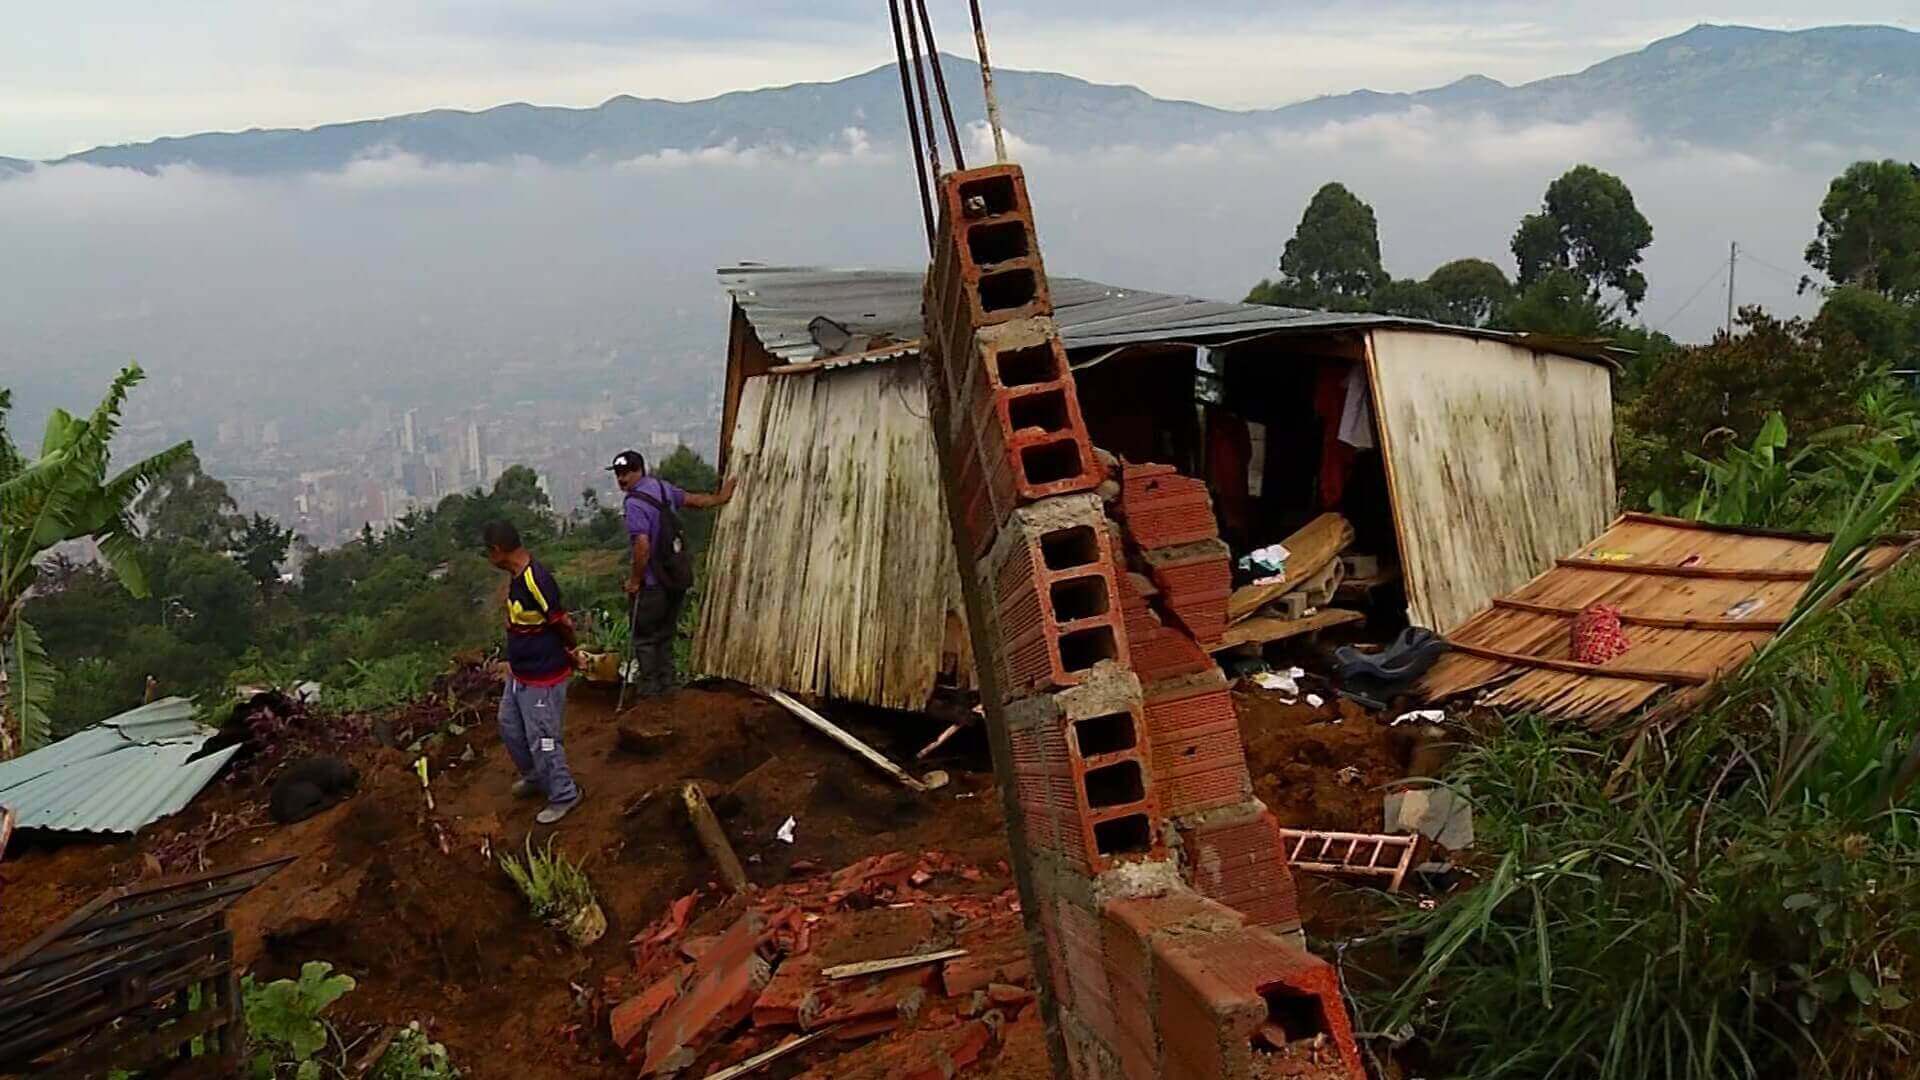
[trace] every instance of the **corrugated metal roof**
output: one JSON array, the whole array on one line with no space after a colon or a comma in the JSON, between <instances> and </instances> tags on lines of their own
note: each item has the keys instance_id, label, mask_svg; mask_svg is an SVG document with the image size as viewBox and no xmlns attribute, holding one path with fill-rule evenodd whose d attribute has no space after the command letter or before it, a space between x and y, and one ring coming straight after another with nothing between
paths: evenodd
<instances>
[{"instance_id":1,"label":"corrugated metal roof","mask_svg":"<svg viewBox=\"0 0 1920 1080\"><path fill-rule=\"evenodd\" d=\"M1376 314L1327 312L1214 300L1114 286L1079 278L1049 277L1060 337L1069 349L1104 348L1159 342L1214 344L1258 334L1328 332L1366 328L1406 328L1525 344L1546 351L1612 364L1602 346ZM809 323L823 315L868 338L909 342L921 337L922 275L920 271L746 266L717 270L722 286L741 308L764 347L788 364L824 359L824 352L813 338ZM880 352L858 358L863 363L897 358L901 352Z\"/></svg>"},{"instance_id":2,"label":"corrugated metal roof","mask_svg":"<svg viewBox=\"0 0 1920 1080\"><path fill-rule=\"evenodd\" d=\"M112 718L58 742L0 765L0 802L16 811L19 827L92 832L133 832L159 818L180 811L212 779L237 750L235 746L195 761L189 761L214 732L195 723L192 701L169 697Z\"/></svg>"}]
</instances>

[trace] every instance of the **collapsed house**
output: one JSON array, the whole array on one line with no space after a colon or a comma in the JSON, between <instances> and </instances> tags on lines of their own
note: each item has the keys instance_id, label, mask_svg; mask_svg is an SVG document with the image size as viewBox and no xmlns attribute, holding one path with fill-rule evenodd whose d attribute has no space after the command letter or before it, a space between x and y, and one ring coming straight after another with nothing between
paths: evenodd
<instances>
[{"instance_id":1,"label":"collapsed house","mask_svg":"<svg viewBox=\"0 0 1920 1080\"><path fill-rule=\"evenodd\" d=\"M1386 316L1319 312L1204 300L1067 278L1051 278L1053 316L1078 386L1078 408L1094 445L1128 463L1163 463L1206 482L1221 536L1237 556L1282 540L1323 512L1337 512L1353 523L1353 550L1373 556L1387 585L1367 610L1377 637L1410 623L1445 633L1601 532L1615 515L1610 359L1591 345ZM720 520L711 544L709 586L692 658L697 670L754 684L899 709L921 709L939 684L973 685L957 565L945 541L946 523L921 355L922 273L743 266L718 272L732 300L720 459L755 494Z\"/></svg>"}]
</instances>

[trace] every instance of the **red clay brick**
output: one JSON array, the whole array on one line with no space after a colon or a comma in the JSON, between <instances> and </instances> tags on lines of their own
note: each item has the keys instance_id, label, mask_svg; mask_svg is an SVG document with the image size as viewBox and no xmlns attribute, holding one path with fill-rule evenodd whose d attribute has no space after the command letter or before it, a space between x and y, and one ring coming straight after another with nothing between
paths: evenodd
<instances>
[{"instance_id":1,"label":"red clay brick","mask_svg":"<svg viewBox=\"0 0 1920 1080\"><path fill-rule=\"evenodd\" d=\"M1145 713L1163 809L1172 818L1243 802L1252 795L1236 714L1225 678L1215 670L1183 679L1147 684Z\"/></svg>"},{"instance_id":2,"label":"red clay brick","mask_svg":"<svg viewBox=\"0 0 1920 1080\"><path fill-rule=\"evenodd\" d=\"M1130 657L1134 669L1143 682L1156 682L1209 671L1216 668L1211 656L1183 631L1170 627L1164 627L1143 639L1129 638Z\"/></svg>"},{"instance_id":3,"label":"red clay brick","mask_svg":"<svg viewBox=\"0 0 1920 1080\"><path fill-rule=\"evenodd\" d=\"M1118 506L1131 542L1143 551L1218 539L1218 525L1213 513L1210 496L1203 481L1177 474L1171 466L1154 464L1142 465L1128 464L1122 470L1122 491Z\"/></svg>"},{"instance_id":4,"label":"red clay brick","mask_svg":"<svg viewBox=\"0 0 1920 1080\"><path fill-rule=\"evenodd\" d=\"M901 1080L950 1080L978 1061L992 1044L993 1032L984 1021L970 1021L951 1029L927 1032L901 1045L899 1057Z\"/></svg>"},{"instance_id":5,"label":"red clay brick","mask_svg":"<svg viewBox=\"0 0 1920 1080\"><path fill-rule=\"evenodd\" d=\"M1195 893L1182 891L1165 896L1111 900L1103 907L1102 932L1115 1013L1122 1018L1115 1048L1126 1080L1152 1080L1162 1075L1162 1052L1152 1019L1159 1009L1153 987L1153 941L1170 933L1201 933L1236 929L1241 923L1240 915Z\"/></svg>"},{"instance_id":6,"label":"red clay brick","mask_svg":"<svg viewBox=\"0 0 1920 1080\"><path fill-rule=\"evenodd\" d=\"M1242 912L1249 922L1291 932L1300 926L1296 891L1278 825L1272 814L1257 802L1249 801L1242 812L1222 811L1178 823L1186 874L1196 889L1207 896Z\"/></svg>"},{"instance_id":7,"label":"red clay brick","mask_svg":"<svg viewBox=\"0 0 1920 1080\"><path fill-rule=\"evenodd\" d=\"M713 1041L748 1018L756 1000L771 978L770 968L754 949L764 928L764 917L751 910L733 925L713 948L696 964L692 980L675 1003L657 1017L649 1030L643 1075L657 1075L687 1067Z\"/></svg>"},{"instance_id":8,"label":"red clay brick","mask_svg":"<svg viewBox=\"0 0 1920 1080\"><path fill-rule=\"evenodd\" d=\"M692 965L685 965L658 980L641 993L629 999L614 1009L610 1015L610 1026L614 1043L623 1050L629 1048L646 1029L648 1025L678 998L689 974L693 971Z\"/></svg>"},{"instance_id":9,"label":"red clay brick","mask_svg":"<svg viewBox=\"0 0 1920 1080\"><path fill-rule=\"evenodd\" d=\"M1160 992L1159 1029L1167 1058L1200 1075L1233 1078L1250 1076L1253 1035L1270 1020L1269 1000L1284 1010L1270 1018L1302 1029L1294 1037L1324 1033L1338 1046L1344 1063L1355 1080L1365 1078L1334 973L1327 964L1284 937L1262 928L1248 927L1237 931L1159 939L1155 944L1155 980Z\"/></svg>"}]
</instances>

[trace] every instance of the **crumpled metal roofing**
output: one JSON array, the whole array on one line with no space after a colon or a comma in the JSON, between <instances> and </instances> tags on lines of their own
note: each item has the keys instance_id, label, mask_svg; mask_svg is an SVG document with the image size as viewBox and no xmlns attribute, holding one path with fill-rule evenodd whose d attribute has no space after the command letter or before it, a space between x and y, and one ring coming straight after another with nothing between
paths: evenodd
<instances>
[{"instance_id":1,"label":"crumpled metal roofing","mask_svg":"<svg viewBox=\"0 0 1920 1080\"><path fill-rule=\"evenodd\" d=\"M112 718L39 750L0 764L0 804L12 808L18 816L17 827L86 832L134 832L153 821L183 809L239 749L233 746L195 761L189 761L215 732L196 723L192 701L168 697Z\"/></svg>"},{"instance_id":2,"label":"crumpled metal roofing","mask_svg":"<svg viewBox=\"0 0 1920 1080\"><path fill-rule=\"evenodd\" d=\"M1056 320L1064 344L1071 350L1163 342L1219 344L1241 337L1278 332L1326 332L1366 328L1409 328L1522 344L1611 365L1607 350L1597 344L1449 325L1389 315L1328 312L1213 300L1114 286L1079 278L1049 276ZM825 353L814 340L809 325L818 316L828 317L858 335L907 343L921 337L922 275L921 271L741 266L717 270L722 286L740 307L764 347L788 364L824 359ZM846 362L875 362L897 358L905 352L884 350L879 350Z\"/></svg>"}]
</instances>

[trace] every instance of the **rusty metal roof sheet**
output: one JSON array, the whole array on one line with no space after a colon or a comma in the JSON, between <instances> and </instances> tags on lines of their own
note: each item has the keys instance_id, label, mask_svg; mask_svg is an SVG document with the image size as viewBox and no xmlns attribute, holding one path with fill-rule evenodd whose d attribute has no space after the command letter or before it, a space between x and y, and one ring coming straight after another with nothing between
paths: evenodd
<instances>
[{"instance_id":1,"label":"rusty metal roof sheet","mask_svg":"<svg viewBox=\"0 0 1920 1080\"><path fill-rule=\"evenodd\" d=\"M1072 350L1156 343L1220 344L1245 337L1281 333L1322 333L1366 328L1423 330L1510 342L1612 365L1606 350L1599 345L1441 324L1423 320L1363 313L1338 313L1214 300L1114 286L1079 278L1049 276L1049 283L1062 340ZM740 307L764 347L788 364L826 359L826 352L815 342L810 323L822 315L858 334L879 341L910 343L921 337L922 273L917 271L741 265L716 271L722 286ZM907 351L878 350L847 362L876 362L897 359Z\"/></svg>"},{"instance_id":2,"label":"rusty metal roof sheet","mask_svg":"<svg viewBox=\"0 0 1920 1080\"><path fill-rule=\"evenodd\" d=\"M1725 527L1642 514L1625 514L1599 537L1517 590L1496 600L1449 635L1455 647L1424 676L1415 693L1435 702L1484 689L1480 704L1504 710L1529 711L1601 724L1630 712L1670 689L1705 687L1737 670L1778 631L1807 588L1828 549L1830 538ZM1596 602L1618 608L1631 648L1603 665L1580 664L1571 659L1571 624L1574 616ZM1890 543L1869 554L1867 574L1885 572L1906 553L1907 547Z\"/></svg>"},{"instance_id":3,"label":"rusty metal roof sheet","mask_svg":"<svg viewBox=\"0 0 1920 1080\"><path fill-rule=\"evenodd\" d=\"M237 746L191 761L214 732L193 721L194 707L187 699L167 698L124 713L53 744L0 765L0 802L17 813L17 827L89 832L131 832L185 807L237 750Z\"/></svg>"}]
</instances>

